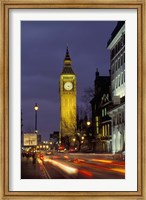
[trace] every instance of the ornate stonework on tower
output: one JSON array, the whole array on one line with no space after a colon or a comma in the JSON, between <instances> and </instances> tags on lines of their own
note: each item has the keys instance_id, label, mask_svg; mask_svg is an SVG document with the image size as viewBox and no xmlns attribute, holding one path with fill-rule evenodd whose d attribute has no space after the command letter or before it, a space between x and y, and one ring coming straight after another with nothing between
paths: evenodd
<instances>
[{"instance_id":1,"label":"ornate stonework on tower","mask_svg":"<svg viewBox=\"0 0 146 200\"><path fill-rule=\"evenodd\" d=\"M60 135L62 139L64 136L68 136L70 137L74 135L76 128L76 76L72 68L72 62L69 53L68 47L67 46L66 55L64 60L64 64L62 72L60 76L60 82L59 86L60 96Z\"/></svg>"}]
</instances>

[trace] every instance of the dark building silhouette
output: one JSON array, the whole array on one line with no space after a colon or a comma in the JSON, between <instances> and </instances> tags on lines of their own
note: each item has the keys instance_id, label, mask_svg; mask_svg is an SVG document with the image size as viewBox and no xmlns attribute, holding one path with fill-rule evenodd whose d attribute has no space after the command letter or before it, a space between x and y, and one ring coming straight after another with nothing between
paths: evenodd
<instances>
[{"instance_id":1,"label":"dark building silhouette","mask_svg":"<svg viewBox=\"0 0 146 200\"><path fill-rule=\"evenodd\" d=\"M59 131L54 131L53 134L50 134L50 139L52 139L53 140L55 149L58 149L59 139Z\"/></svg>"},{"instance_id":2,"label":"dark building silhouette","mask_svg":"<svg viewBox=\"0 0 146 200\"><path fill-rule=\"evenodd\" d=\"M94 84L94 89L95 93L93 99L90 101L92 109L92 131L94 135L94 137L96 141L96 145L94 145L94 150L100 152L110 151L110 147L109 141L111 138L111 123L110 118L107 114L107 109L109 104L110 98L110 76L100 76L97 68ZM108 143L109 145L106 144Z\"/></svg>"}]
</instances>

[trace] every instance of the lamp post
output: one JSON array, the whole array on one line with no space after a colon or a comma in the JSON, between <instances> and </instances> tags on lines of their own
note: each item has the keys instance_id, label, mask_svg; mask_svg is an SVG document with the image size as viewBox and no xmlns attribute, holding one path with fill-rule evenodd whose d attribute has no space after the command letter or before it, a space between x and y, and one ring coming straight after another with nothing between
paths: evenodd
<instances>
[{"instance_id":1,"label":"lamp post","mask_svg":"<svg viewBox=\"0 0 146 200\"><path fill-rule=\"evenodd\" d=\"M37 112L39 108L37 104L37 102L34 107L35 113L35 133L38 133L37 126Z\"/></svg>"},{"instance_id":2,"label":"lamp post","mask_svg":"<svg viewBox=\"0 0 146 200\"><path fill-rule=\"evenodd\" d=\"M87 135L90 136L93 134L90 134L91 128L91 122L89 121L86 122L87 126Z\"/></svg>"}]
</instances>

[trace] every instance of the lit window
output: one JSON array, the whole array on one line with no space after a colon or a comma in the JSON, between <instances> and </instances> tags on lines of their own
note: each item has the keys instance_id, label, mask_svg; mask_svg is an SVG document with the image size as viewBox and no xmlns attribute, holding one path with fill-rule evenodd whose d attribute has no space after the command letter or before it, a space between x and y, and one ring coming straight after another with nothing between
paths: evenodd
<instances>
[{"instance_id":1,"label":"lit window","mask_svg":"<svg viewBox=\"0 0 146 200\"><path fill-rule=\"evenodd\" d=\"M99 120L98 116L96 116L96 122L100 121Z\"/></svg>"},{"instance_id":2,"label":"lit window","mask_svg":"<svg viewBox=\"0 0 146 200\"><path fill-rule=\"evenodd\" d=\"M102 126L102 133L103 137L105 134L104 130L104 126Z\"/></svg>"},{"instance_id":3,"label":"lit window","mask_svg":"<svg viewBox=\"0 0 146 200\"><path fill-rule=\"evenodd\" d=\"M105 113L105 117L107 113L107 112L106 108L104 109Z\"/></svg>"},{"instance_id":4,"label":"lit window","mask_svg":"<svg viewBox=\"0 0 146 200\"><path fill-rule=\"evenodd\" d=\"M108 127L108 135L110 135L110 125L108 123L107 127L108 125L107 129Z\"/></svg>"},{"instance_id":5,"label":"lit window","mask_svg":"<svg viewBox=\"0 0 146 200\"><path fill-rule=\"evenodd\" d=\"M102 109L102 117L104 117L104 109Z\"/></svg>"}]
</instances>

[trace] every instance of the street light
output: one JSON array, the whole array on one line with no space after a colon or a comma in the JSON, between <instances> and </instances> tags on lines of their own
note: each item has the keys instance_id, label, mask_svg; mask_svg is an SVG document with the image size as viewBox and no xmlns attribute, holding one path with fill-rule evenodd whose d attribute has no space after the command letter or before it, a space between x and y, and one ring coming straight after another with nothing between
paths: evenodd
<instances>
[{"instance_id":1,"label":"street light","mask_svg":"<svg viewBox=\"0 0 146 200\"><path fill-rule=\"evenodd\" d=\"M86 122L87 126L87 135L89 136L93 135L90 133L91 129L90 131L91 127L91 122L89 121Z\"/></svg>"},{"instance_id":2,"label":"street light","mask_svg":"<svg viewBox=\"0 0 146 200\"><path fill-rule=\"evenodd\" d=\"M37 104L37 102L34 107L35 113L35 133L38 133L37 126L37 112L39 108Z\"/></svg>"},{"instance_id":3,"label":"street light","mask_svg":"<svg viewBox=\"0 0 146 200\"><path fill-rule=\"evenodd\" d=\"M82 136L81 139L84 140L84 136Z\"/></svg>"},{"instance_id":4,"label":"street light","mask_svg":"<svg viewBox=\"0 0 146 200\"><path fill-rule=\"evenodd\" d=\"M87 121L87 126L90 126L91 124L91 122L89 121Z\"/></svg>"}]
</instances>

